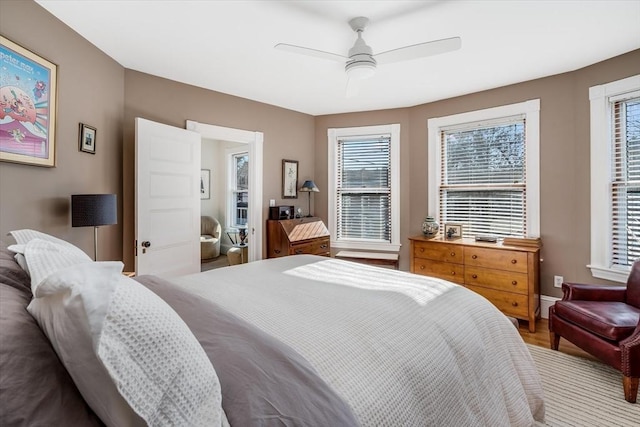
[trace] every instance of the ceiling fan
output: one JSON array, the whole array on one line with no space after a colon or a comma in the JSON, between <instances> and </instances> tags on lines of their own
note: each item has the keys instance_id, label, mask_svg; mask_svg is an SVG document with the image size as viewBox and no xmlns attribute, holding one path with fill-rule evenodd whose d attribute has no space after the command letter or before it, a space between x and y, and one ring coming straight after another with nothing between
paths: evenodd
<instances>
[{"instance_id":1,"label":"ceiling fan","mask_svg":"<svg viewBox=\"0 0 640 427\"><path fill-rule=\"evenodd\" d=\"M345 70L348 76L347 87L347 97L353 96L357 93L360 81L373 76L378 64L385 64L431 56L456 50L461 47L461 37L455 37L414 44L375 54L362 38L362 34L370 20L365 17L357 17L349 20L349 25L357 34L357 38L353 46L349 51L347 56L299 46L283 43L275 45L277 49L319 58L345 63Z\"/></svg>"}]
</instances>

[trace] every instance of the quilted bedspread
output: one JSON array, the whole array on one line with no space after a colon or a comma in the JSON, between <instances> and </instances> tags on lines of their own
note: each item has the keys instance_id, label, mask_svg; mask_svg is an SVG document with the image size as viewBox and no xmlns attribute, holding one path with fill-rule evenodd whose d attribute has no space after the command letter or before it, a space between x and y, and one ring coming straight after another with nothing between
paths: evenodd
<instances>
[{"instance_id":1,"label":"quilted bedspread","mask_svg":"<svg viewBox=\"0 0 640 427\"><path fill-rule=\"evenodd\" d=\"M484 298L460 286L442 280L333 259L308 255L299 255L255 262L172 279L171 281L213 301L293 348L309 361L319 374L350 406L362 425L369 426L528 426L544 419L544 407L541 381L527 348L509 320Z\"/></svg>"}]
</instances>

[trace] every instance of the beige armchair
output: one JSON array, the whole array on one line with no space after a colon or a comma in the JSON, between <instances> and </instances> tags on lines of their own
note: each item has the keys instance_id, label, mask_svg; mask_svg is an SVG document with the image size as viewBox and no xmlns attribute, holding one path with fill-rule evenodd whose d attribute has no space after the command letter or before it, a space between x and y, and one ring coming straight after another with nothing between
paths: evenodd
<instances>
[{"instance_id":1,"label":"beige armchair","mask_svg":"<svg viewBox=\"0 0 640 427\"><path fill-rule=\"evenodd\" d=\"M205 260L215 258L220 255L220 249L221 227L217 219L209 216L201 216L201 235L200 239L201 253L201 260Z\"/></svg>"}]
</instances>

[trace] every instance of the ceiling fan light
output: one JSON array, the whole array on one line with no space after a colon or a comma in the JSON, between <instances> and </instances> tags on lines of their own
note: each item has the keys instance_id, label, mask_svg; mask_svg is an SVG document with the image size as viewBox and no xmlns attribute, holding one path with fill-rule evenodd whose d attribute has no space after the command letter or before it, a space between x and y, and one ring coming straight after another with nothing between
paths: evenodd
<instances>
[{"instance_id":1,"label":"ceiling fan light","mask_svg":"<svg viewBox=\"0 0 640 427\"><path fill-rule=\"evenodd\" d=\"M375 73L376 67L375 63L365 62L356 62L354 63L347 64L345 68L348 76L351 79L356 79L360 80L365 79L372 77Z\"/></svg>"}]
</instances>

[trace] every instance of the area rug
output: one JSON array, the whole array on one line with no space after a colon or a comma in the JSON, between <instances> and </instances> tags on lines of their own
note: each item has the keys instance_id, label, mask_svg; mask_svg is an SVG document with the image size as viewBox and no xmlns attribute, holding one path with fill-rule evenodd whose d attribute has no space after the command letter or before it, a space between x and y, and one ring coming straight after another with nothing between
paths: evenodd
<instances>
[{"instance_id":1,"label":"area rug","mask_svg":"<svg viewBox=\"0 0 640 427\"><path fill-rule=\"evenodd\" d=\"M546 413L545 425L555 427L574 426L579 427L600 426L623 426L636 427L640 426L640 403L630 404L624 400L621 372L599 362L570 355L533 345L527 345L541 376L545 395Z\"/></svg>"}]
</instances>

